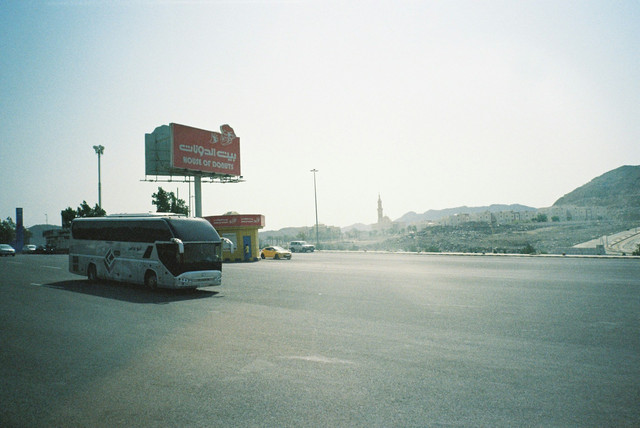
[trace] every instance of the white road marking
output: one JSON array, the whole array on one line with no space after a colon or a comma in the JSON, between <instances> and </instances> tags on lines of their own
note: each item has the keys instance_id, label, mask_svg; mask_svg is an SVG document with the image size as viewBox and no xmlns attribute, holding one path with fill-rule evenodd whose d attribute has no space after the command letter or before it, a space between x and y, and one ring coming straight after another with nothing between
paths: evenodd
<instances>
[{"instance_id":1,"label":"white road marking","mask_svg":"<svg viewBox=\"0 0 640 428\"><path fill-rule=\"evenodd\" d=\"M47 265L41 267L45 268L54 269L60 270L62 269L61 267L53 266L45 266Z\"/></svg>"},{"instance_id":2,"label":"white road marking","mask_svg":"<svg viewBox=\"0 0 640 428\"><path fill-rule=\"evenodd\" d=\"M329 358L322 356L287 356L281 358L296 360L300 360L313 362L333 364L356 364L351 361L334 358Z\"/></svg>"}]
</instances>

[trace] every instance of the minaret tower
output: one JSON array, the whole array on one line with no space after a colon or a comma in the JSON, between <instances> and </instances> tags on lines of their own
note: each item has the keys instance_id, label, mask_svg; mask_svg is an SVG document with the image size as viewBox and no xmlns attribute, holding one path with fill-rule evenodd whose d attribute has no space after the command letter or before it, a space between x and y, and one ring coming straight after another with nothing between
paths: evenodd
<instances>
[{"instance_id":1,"label":"minaret tower","mask_svg":"<svg viewBox=\"0 0 640 428\"><path fill-rule=\"evenodd\" d=\"M383 220L383 211L381 198L379 193L378 204L378 209L377 207L378 216L378 224L382 224Z\"/></svg>"}]
</instances>

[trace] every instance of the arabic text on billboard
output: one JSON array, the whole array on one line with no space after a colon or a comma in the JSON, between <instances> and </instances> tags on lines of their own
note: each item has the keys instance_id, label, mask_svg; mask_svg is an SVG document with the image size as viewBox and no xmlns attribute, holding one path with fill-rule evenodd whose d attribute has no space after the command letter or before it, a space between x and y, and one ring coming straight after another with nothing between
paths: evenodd
<instances>
[{"instance_id":1,"label":"arabic text on billboard","mask_svg":"<svg viewBox=\"0 0 640 428\"><path fill-rule=\"evenodd\" d=\"M240 215L226 215L205 217L215 228L234 227L245 227L250 226L265 227L265 220L264 215L256 214L242 214Z\"/></svg>"},{"instance_id":2,"label":"arabic text on billboard","mask_svg":"<svg viewBox=\"0 0 640 428\"><path fill-rule=\"evenodd\" d=\"M219 132L214 132L172 123L171 125L173 146L172 167L174 168L211 173L240 176L240 158L239 139L229 125L222 125Z\"/></svg>"}]
</instances>

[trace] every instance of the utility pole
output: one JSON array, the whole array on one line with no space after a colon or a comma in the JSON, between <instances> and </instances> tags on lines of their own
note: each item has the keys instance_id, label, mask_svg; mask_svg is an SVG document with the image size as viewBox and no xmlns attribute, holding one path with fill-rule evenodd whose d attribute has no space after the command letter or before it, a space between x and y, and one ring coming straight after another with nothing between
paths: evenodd
<instances>
[{"instance_id":1,"label":"utility pole","mask_svg":"<svg viewBox=\"0 0 640 428\"><path fill-rule=\"evenodd\" d=\"M317 200L316 179L316 173L319 172L317 169L313 169L309 172L312 172L314 176L314 193L315 207L316 227L316 248L320 247L319 246L318 217Z\"/></svg>"},{"instance_id":2,"label":"utility pole","mask_svg":"<svg viewBox=\"0 0 640 428\"><path fill-rule=\"evenodd\" d=\"M101 162L100 164L101 159L101 155L103 155L104 151L104 146L100 145L94 145L93 148L98 156L98 205L100 209L102 208L101 199Z\"/></svg>"}]
</instances>

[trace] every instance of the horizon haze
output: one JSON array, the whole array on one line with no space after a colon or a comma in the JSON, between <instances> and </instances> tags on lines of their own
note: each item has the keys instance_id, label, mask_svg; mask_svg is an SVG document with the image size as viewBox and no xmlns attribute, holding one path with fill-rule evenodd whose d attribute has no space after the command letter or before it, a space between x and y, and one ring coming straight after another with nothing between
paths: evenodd
<instances>
[{"instance_id":1,"label":"horizon haze","mask_svg":"<svg viewBox=\"0 0 640 428\"><path fill-rule=\"evenodd\" d=\"M154 211L151 195L161 187L188 201L190 190L185 182L145 182L144 156L145 134L172 122L213 131L228 123L240 138L241 172L246 182L231 184L203 184L203 216L233 211L266 215L266 230L315 224L313 169L317 169L318 222L343 227L357 223L375 223L378 193L382 197L385 215L396 219L407 213L458 207L519 204L538 208L550 206L557 199L598 176L623 165L640 165L640 88L636 74L640 67L640 3L635 1L550 2L398 1L350 2L290 1L231 2L215 1L114 2L98 1L11 1L0 4L0 91L0 168L2 172L1 219L15 218L15 207L24 208L24 225L60 224L60 212L68 207L76 208L85 200L93 207L98 201L97 157L92 145L105 146L101 161L102 207L109 213Z\"/></svg>"}]
</instances>

